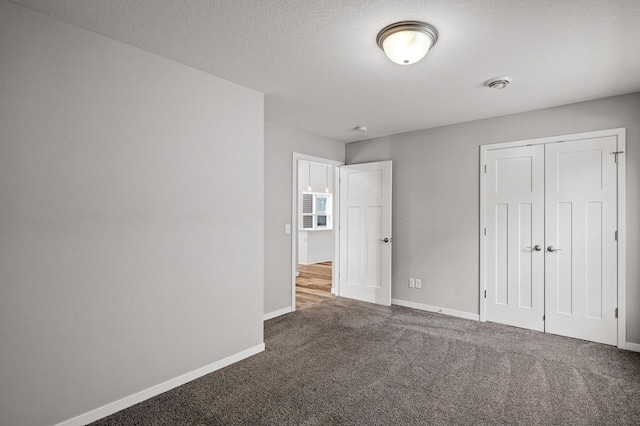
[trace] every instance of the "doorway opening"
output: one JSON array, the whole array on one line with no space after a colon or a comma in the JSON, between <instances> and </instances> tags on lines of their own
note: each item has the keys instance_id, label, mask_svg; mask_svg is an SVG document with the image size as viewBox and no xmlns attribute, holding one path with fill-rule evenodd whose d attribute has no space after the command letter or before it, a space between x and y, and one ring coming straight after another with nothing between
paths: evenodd
<instances>
[{"instance_id":1,"label":"doorway opening","mask_svg":"<svg viewBox=\"0 0 640 426\"><path fill-rule=\"evenodd\" d=\"M292 222L292 310L305 308L337 295L339 254L338 228L339 198L338 177L339 167L345 163L294 153L293 159Z\"/></svg>"},{"instance_id":2,"label":"doorway opening","mask_svg":"<svg viewBox=\"0 0 640 426\"><path fill-rule=\"evenodd\" d=\"M392 161L384 161L346 165L340 162L293 153L292 204L292 253L291 310L296 310L296 279L302 274L314 274L317 281L323 274L326 281L331 275L331 294L387 306L391 306L391 282L392 238L391 231L392 191ZM307 265L314 265L314 271L307 269ZM310 290L322 291L322 286ZM304 292L302 282L299 288Z\"/></svg>"}]
</instances>

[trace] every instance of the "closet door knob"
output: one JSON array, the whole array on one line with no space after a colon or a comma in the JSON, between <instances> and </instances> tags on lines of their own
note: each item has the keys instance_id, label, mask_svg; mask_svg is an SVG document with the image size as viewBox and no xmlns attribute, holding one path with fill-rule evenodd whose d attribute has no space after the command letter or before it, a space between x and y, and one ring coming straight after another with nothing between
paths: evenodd
<instances>
[{"instance_id":1,"label":"closet door knob","mask_svg":"<svg viewBox=\"0 0 640 426\"><path fill-rule=\"evenodd\" d=\"M560 251L563 249L557 248L553 248L555 247L551 245L547 247L547 251L552 253L555 252Z\"/></svg>"},{"instance_id":2,"label":"closet door knob","mask_svg":"<svg viewBox=\"0 0 640 426\"><path fill-rule=\"evenodd\" d=\"M541 251L542 249L543 248L539 245L536 245L532 247L526 247L529 249L536 251Z\"/></svg>"}]
</instances>

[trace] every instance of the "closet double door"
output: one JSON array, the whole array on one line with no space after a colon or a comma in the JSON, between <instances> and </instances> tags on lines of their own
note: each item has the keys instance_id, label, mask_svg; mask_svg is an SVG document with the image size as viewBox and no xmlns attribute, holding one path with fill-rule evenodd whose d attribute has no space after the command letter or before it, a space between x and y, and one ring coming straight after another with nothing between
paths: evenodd
<instances>
[{"instance_id":1,"label":"closet double door","mask_svg":"<svg viewBox=\"0 0 640 426\"><path fill-rule=\"evenodd\" d=\"M486 320L494 322L613 345L617 344L617 174L615 155L618 140L613 136L492 150L486 153Z\"/></svg>"}]
</instances>

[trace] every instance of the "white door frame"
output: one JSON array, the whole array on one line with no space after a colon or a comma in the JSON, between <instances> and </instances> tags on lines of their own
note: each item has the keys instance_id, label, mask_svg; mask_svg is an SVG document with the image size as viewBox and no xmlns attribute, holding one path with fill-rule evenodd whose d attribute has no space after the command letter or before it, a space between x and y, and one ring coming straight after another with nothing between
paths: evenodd
<instances>
[{"instance_id":1,"label":"white door frame","mask_svg":"<svg viewBox=\"0 0 640 426\"><path fill-rule=\"evenodd\" d=\"M333 227L334 249L334 257L332 265L332 294L339 295L339 246L340 242L339 233L339 167L344 165L344 162L327 159L294 152L292 159L292 172L291 221L291 240L292 244L291 257L291 311L296 311L296 279L298 260L298 171L298 164L299 160L307 161L334 166L334 191L332 195L333 211L332 217Z\"/></svg>"},{"instance_id":2,"label":"white door frame","mask_svg":"<svg viewBox=\"0 0 640 426\"><path fill-rule=\"evenodd\" d=\"M490 150L551 143L611 136L617 137L618 151L626 151L626 128L615 128L605 130L571 134L501 143L480 145L480 214L479 239L480 243L480 278L479 289L480 321L486 322L486 301L483 296L486 288L486 239L484 234L486 225L486 153ZM617 187L618 195L617 200L618 244L618 281L617 285L618 291L618 323L617 348L626 349L626 154L622 154L618 156L617 181Z\"/></svg>"}]
</instances>

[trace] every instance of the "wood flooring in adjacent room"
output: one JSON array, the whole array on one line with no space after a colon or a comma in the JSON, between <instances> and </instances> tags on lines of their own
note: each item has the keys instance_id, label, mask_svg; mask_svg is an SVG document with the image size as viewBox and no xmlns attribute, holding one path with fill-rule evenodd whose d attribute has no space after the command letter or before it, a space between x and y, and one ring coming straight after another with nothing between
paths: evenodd
<instances>
[{"instance_id":1,"label":"wood flooring in adjacent room","mask_svg":"<svg viewBox=\"0 0 640 426\"><path fill-rule=\"evenodd\" d=\"M305 308L328 298L335 297L331 292L332 278L332 262L324 262L315 264L298 266L299 274L296 278L296 309Z\"/></svg>"}]
</instances>

